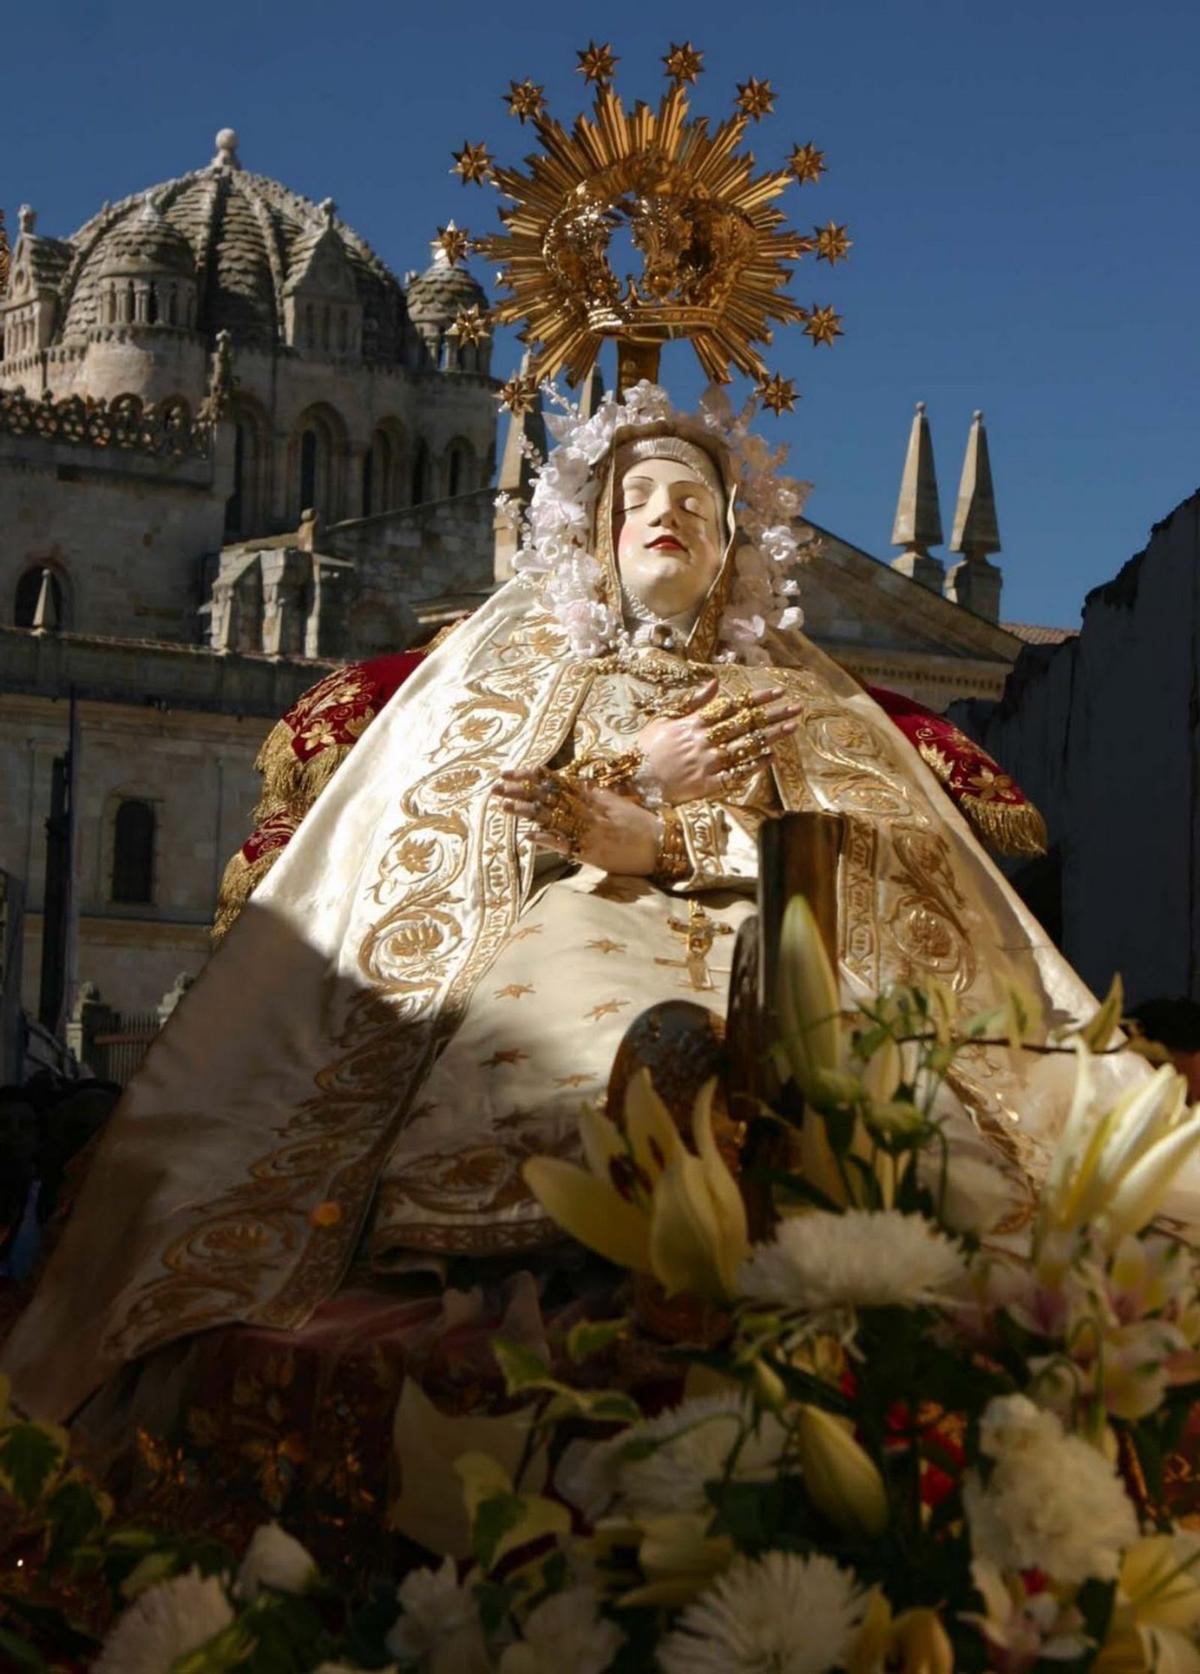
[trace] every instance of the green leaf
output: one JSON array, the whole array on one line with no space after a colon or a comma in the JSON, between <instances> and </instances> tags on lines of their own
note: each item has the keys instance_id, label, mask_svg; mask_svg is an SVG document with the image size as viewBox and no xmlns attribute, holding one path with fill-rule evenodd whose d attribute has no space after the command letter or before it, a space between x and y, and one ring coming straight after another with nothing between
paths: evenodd
<instances>
[{"instance_id":1,"label":"green leaf","mask_svg":"<svg viewBox=\"0 0 1200 1674\"><path fill-rule=\"evenodd\" d=\"M567 1353L572 1362L578 1363L604 1350L628 1331L628 1321L623 1318L618 1320L598 1321L581 1320L569 1331L566 1341Z\"/></svg>"},{"instance_id":2,"label":"green leaf","mask_svg":"<svg viewBox=\"0 0 1200 1674\"><path fill-rule=\"evenodd\" d=\"M46 1562L52 1567L75 1555L80 1547L102 1526L105 1519L105 1508L98 1491L86 1480L70 1479L58 1485L48 1504L48 1520L50 1539Z\"/></svg>"},{"instance_id":3,"label":"green leaf","mask_svg":"<svg viewBox=\"0 0 1200 1674\"><path fill-rule=\"evenodd\" d=\"M47 1670L49 1666L40 1653L29 1641L0 1625L0 1653L5 1653L14 1669Z\"/></svg>"},{"instance_id":4,"label":"green leaf","mask_svg":"<svg viewBox=\"0 0 1200 1674\"><path fill-rule=\"evenodd\" d=\"M47 1427L27 1422L18 1422L0 1433L0 1480L27 1509L32 1509L66 1456L65 1432L56 1434Z\"/></svg>"},{"instance_id":5,"label":"green leaf","mask_svg":"<svg viewBox=\"0 0 1200 1674\"><path fill-rule=\"evenodd\" d=\"M477 1583L472 1590L479 1614L480 1622L485 1637L490 1639L506 1621L517 1595L515 1589L490 1580L485 1580Z\"/></svg>"},{"instance_id":6,"label":"green leaf","mask_svg":"<svg viewBox=\"0 0 1200 1674\"><path fill-rule=\"evenodd\" d=\"M511 1395L519 1393L527 1389L554 1383L552 1369L538 1356L523 1346L501 1337L495 1337L492 1346L494 1355L504 1377L507 1393Z\"/></svg>"},{"instance_id":7,"label":"green leaf","mask_svg":"<svg viewBox=\"0 0 1200 1674\"><path fill-rule=\"evenodd\" d=\"M472 1546L475 1558L485 1571L490 1570L504 1536L519 1527L523 1520L524 1512L522 1497L514 1493L495 1496L482 1502L476 1511L472 1531Z\"/></svg>"}]
</instances>

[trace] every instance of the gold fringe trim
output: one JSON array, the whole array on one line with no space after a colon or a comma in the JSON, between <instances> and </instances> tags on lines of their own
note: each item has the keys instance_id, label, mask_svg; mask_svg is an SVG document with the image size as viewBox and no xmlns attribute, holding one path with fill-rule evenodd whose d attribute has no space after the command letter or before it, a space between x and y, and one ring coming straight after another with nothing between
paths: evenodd
<instances>
[{"instance_id":1,"label":"gold fringe trim","mask_svg":"<svg viewBox=\"0 0 1200 1674\"><path fill-rule=\"evenodd\" d=\"M965 793L960 799L960 807L978 834L999 853L1010 856L1041 856L1047 852L1048 836L1044 820L1038 809L1029 801L1016 805L983 799Z\"/></svg>"},{"instance_id":2,"label":"gold fringe trim","mask_svg":"<svg viewBox=\"0 0 1200 1674\"><path fill-rule=\"evenodd\" d=\"M274 727L262 746L255 764L263 779L262 790L253 815L256 825L283 808L301 818L308 810L350 752L354 744L327 745L306 761L301 761L293 747L294 731L282 720Z\"/></svg>"},{"instance_id":3,"label":"gold fringe trim","mask_svg":"<svg viewBox=\"0 0 1200 1674\"><path fill-rule=\"evenodd\" d=\"M247 862L240 849L232 856L225 869L219 891L217 907L210 933L213 948L219 945L255 890L284 850L277 848L260 855L254 862Z\"/></svg>"}]
</instances>

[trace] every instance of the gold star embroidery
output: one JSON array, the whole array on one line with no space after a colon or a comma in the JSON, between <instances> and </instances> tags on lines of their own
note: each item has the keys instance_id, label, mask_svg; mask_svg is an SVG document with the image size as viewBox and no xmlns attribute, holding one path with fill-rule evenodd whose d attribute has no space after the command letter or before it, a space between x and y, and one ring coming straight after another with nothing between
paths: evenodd
<instances>
[{"instance_id":1,"label":"gold star embroidery","mask_svg":"<svg viewBox=\"0 0 1200 1674\"><path fill-rule=\"evenodd\" d=\"M572 1088L585 1084L593 1078L586 1073L576 1073L555 1078L555 1085L559 1087Z\"/></svg>"},{"instance_id":2,"label":"gold star embroidery","mask_svg":"<svg viewBox=\"0 0 1200 1674\"><path fill-rule=\"evenodd\" d=\"M466 141L462 150L453 154L455 161L455 171L461 176L464 185L471 182L482 187L491 176L492 159L484 143L472 144Z\"/></svg>"},{"instance_id":3,"label":"gold star embroidery","mask_svg":"<svg viewBox=\"0 0 1200 1674\"><path fill-rule=\"evenodd\" d=\"M617 952L625 952L627 945L605 937L590 941L585 945L590 949L594 949L606 955Z\"/></svg>"},{"instance_id":4,"label":"gold star embroidery","mask_svg":"<svg viewBox=\"0 0 1200 1674\"><path fill-rule=\"evenodd\" d=\"M824 154L811 141L802 146L795 145L789 157L787 166L799 184L818 183L821 175L826 169Z\"/></svg>"},{"instance_id":5,"label":"gold star embroidery","mask_svg":"<svg viewBox=\"0 0 1200 1674\"><path fill-rule=\"evenodd\" d=\"M809 315L804 328L805 334L809 335L815 346L823 345L832 346L835 338L843 335L840 328L841 316L837 315L831 306L814 306Z\"/></svg>"},{"instance_id":6,"label":"gold star embroidery","mask_svg":"<svg viewBox=\"0 0 1200 1674\"><path fill-rule=\"evenodd\" d=\"M520 1048L510 1048L506 1049L497 1049L488 1060L481 1061L481 1067L490 1068L498 1067L502 1065L516 1065L528 1059L529 1054Z\"/></svg>"},{"instance_id":7,"label":"gold star embroidery","mask_svg":"<svg viewBox=\"0 0 1200 1674\"><path fill-rule=\"evenodd\" d=\"M506 998L519 999L525 995L535 992L534 986L529 984L511 983L495 991L495 998Z\"/></svg>"},{"instance_id":8,"label":"gold star embroidery","mask_svg":"<svg viewBox=\"0 0 1200 1674\"><path fill-rule=\"evenodd\" d=\"M543 927L540 923L532 925L525 926L513 933L510 940L515 941L524 939L528 937L542 933Z\"/></svg>"},{"instance_id":9,"label":"gold star embroidery","mask_svg":"<svg viewBox=\"0 0 1200 1674\"><path fill-rule=\"evenodd\" d=\"M588 1012L584 1014L585 1020L590 1019L594 1021L599 1020L603 1017L617 1014L620 1010L629 1006L632 1002L628 1000L613 999L606 1002L600 1002Z\"/></svg>"}]
</instances>

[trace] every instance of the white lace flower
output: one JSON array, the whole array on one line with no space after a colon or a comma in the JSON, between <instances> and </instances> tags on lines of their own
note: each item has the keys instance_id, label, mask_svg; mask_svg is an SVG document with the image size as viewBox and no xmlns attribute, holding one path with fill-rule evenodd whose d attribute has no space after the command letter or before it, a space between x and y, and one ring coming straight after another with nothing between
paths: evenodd
<instances>
[{"instance_id":1,"label":"white lace flower","mask_svg":"<svg viewBox=\"0 0 1200 1674\"><path fill-rule=\"evenodd\" d=\"M599 1614L599 1599L595 1587L581 1584L547 1598L524 1620L522 1642L507 1647L500 1661L498 1674L604 1674L624 1641L624 1635L614 1622Z\"/></svg>"},{"instance_id":2,"label":"white lace flower","mask_svg":"<svg viewBox=\"0 0 1200 1674\"><path fill-rule=\"evenodd\" d=\"M592 1520L609 1512L639 1517L703 1510L709 1503L704 1485L724 1475L730 1455L744 1434L731 1477L740 1481L768 1481L777 1471L787 1443L787 1432L771 1414L763 1415L752 1430L750 1410L739 1391L693 1398L596 1445L582 1442L567 1450L557 1478L558 1490ZM640 1458L646 1442L662 1443Z\"/></svg>"},{"instance_id":3,"label":"white lace flower","mask_svg":"<svg viewBox=\"0 0 1200 1674\"><path fill-rule=\"evenodd\" d=\"M252 1602L263 1584L284 1593L301 1593L317 1575L317 1565L303 1545L274 1522L259 1527L254 1533L240 1566L236 1583L238 1596Z\"/></svg>"},{"instance_id":4,"label":"white lace flower","mask_svg":"<svg viewBox=\"0 0 1200 1674\"><path fill-rule=\"evenodd\" d=\"M94 1674L167 1674L179 1659L199 1649L234 1620L234 1612L220 1578L191 1570L146 1589L115 1623L94 1666Z\"/></svg>"},{"instance_id":5,"label":"white lace flower","mask_svg":"<svg viewBox=\"0 0 1200 1674\"><path fill-rule=\"evenodd\" d=\"M598 482L593 470L609 451L618 430L686 418L673 410L666 390L643 380L619 401L608 393L590 418L548 384L542 387L554 410L546 413L547 429L557 444L548 461L536 463L529 508L523 523L513 571L533 582L543 576L548 606L565 626L574 655L592 657L621 640L622 622L600 599L602 573L585 551ZM717 661L769 662L762 641L770 630L797 628L803 619L799 606L788 602L796 587L789 573L800 559L801 538L791 525L802 509L806 486L778 474L787 448L773 450L747 430L753 402L737 416L723 393L709 391L702 401L700 420L729 449L739 481L739 525L750 543L740 552L734 582L718 631Z\"/></svg>"},{"instance_id":6,"label":"white lace flower","mask_svg":"<svg viewBox=\"0 0 1200 1674\"><path fill-rule=\"evenodd\" d=\"M803 1556L770 1551L757 1561L740 1560L682 1612L678 1625L660 1644L657 1657L660 1674L820 1674L844 1666L865 1617L867 1599L854 1574L822 1555Z\"/></svg>"},{"instance_id":7,"label":"white lace flower","mask_svg":"<svg viewBox=\"0 0 1200 1674\"><path fill-rule=\"evenodd\" d=\"M802 1312L847 1307L935 1304L956 1297L963 1289L966 1271L962 1249L923 1216L895 1211L850 1210L840 1214L821 1212L801 1214L782 1223L773 1242L754 1247L737 1281L739 1294L752 1301Z\"/></svg>"},{"instance_id":8,"label":"white lace flower","mask_svg":"<svg viewBox=\"0 0 1200 1674\"><path fill-rule=\"evenodd\" d=\"M386 1638L386 1650L400 1659L419 1662L424 1674L489 1674L490 1665L474 1598L458 1581L455 1562L447 1556L439 1570L424 1568L411 1572L400 1585L397 1596L402 1612Z\"/></svg>"},{"instance_id":9,"label":"white lace flower","mask_svg":"<svg viewBox=\"0 0 1200 1674\"><path fill-rule=\"evenodd\" d=\"M986 1486L974 1470L965 1477L963 1495L974 1553L1007 1573L1039 1569L1059 1584L1074 1585L1091 1578L1110 1581L1118 1576L1122 1552L1138 1537L1137 1517L1116 1470L1100 1452L1066 1431L1055 1414L1040 1409L1023 1395L994 1398L985 1410L980 1429L980 1450L995 1462Z\"/></svg>"}]
</instances>

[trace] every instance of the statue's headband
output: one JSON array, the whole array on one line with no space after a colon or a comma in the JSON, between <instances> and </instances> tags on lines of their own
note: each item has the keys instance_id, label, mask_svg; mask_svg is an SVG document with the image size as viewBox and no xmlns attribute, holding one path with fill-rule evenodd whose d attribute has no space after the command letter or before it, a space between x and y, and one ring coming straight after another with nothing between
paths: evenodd
<instances>
[{"instance_id":1,"label":"statue's headband","mask_svg":"<svg viewBox=\"0 0 1200 1674\"><path fill-rule=\"evenodd\" d=\"M727 501L727 490L720 471L712 456L702 446L678 435L642 436L620 441L615 452L619 469L627 469L630 461L666 458L687 466L697 474L714 496L720 518L724 513Z\"/></svg>"}]
</instances>

